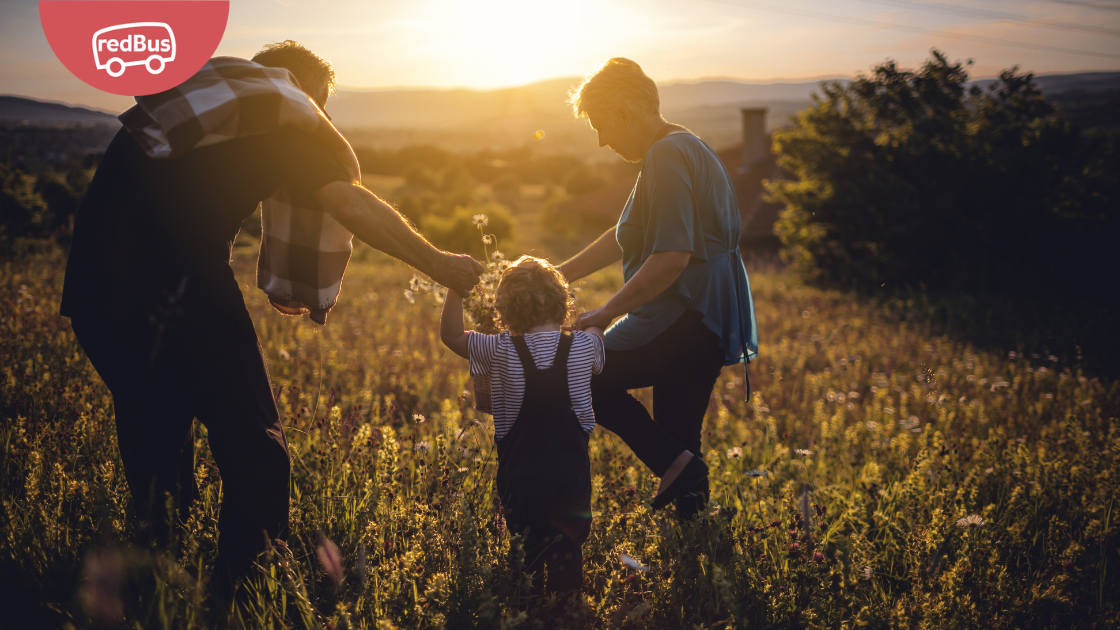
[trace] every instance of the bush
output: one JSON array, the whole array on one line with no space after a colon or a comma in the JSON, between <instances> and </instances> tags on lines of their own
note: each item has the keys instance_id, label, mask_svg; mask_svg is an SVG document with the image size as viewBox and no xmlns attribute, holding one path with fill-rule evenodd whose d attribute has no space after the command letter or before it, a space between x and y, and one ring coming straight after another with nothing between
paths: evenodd
<instances>
[{"instance_id":1,"label":"bush","mask_svg":"<svg viewBox=\"0 0 1120 630\"><path fill-rule=\"evenodd\" d=\"M474 224L474 217L480 214L485 215L489 222L482 228L485 233L496 238L496 243L486 248L491 252L500 247L508 248L513 232L513 224L510 212L506 207L495 203L478 206L461 206L456 208L450 216L427 215L421 218L421 232L433 245L452 252L469 254L480 259L485 257L478 229Z\"/></svg>"},{"instance_id":2,"label":"bush","mask_svg":"<svg viewBox=\"0 0 1120 630\"><path fill-rule=\"evenodd\" d=\"M562 183L565 187L568 193L573 196L579 196L609 185L612 181L600 173L596 170L584 164L581 164L568 172L563 178Z\"/></svg>"},{"instance_id":3,"label":"bush","mask_svg":"<svg viewBox=\"0 0 1120 630\"><path fill-rule=\"evenodd\" d=\"M1106 266L1107 237L1116 232L1119 169L1114 136L1087 137L1058 116L1028 75L1007 69L987 90L967 87L968 71L936 50L919 71L901 70L890 60L848 84L828 83L814 104L796 116L796 126L773 134L780 165L794 177L768 184L771 199L786 204L775 230L788 248L786 255L805 275L829 283L862 288L907 286L975 293L1037 294L1041 286L1050 294L1077 295L1095 287L1088 270Z\"/></svg>"}]
</instances>

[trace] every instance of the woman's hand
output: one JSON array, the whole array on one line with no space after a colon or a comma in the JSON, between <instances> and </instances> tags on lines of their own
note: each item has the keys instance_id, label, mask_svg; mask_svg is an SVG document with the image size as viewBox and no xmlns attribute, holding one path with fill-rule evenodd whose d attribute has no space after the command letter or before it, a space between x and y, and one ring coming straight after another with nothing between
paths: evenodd
<instances>
[{"instance_id":1,"label":"woman's hand","mask_svg":"<svg viewBox=\"0 0 1120 630\"><path fill-rule=\"evenodd\" d=\"M607 312L605 306L580 313L577 317L573 327L576 330L584 330L588 328L593 328L606 329L615 318Z\"/></svg>"}]
</instances>

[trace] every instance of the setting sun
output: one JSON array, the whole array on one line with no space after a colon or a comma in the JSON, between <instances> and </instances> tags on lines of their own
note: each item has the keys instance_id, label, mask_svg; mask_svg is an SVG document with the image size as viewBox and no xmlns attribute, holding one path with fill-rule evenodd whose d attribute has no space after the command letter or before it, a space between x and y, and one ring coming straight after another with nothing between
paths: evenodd
<instances>
[{"instance_id":1,"label":"setting sun","mask_svg":"<svg viewBox=\"0 0 1120 630\"><path fill-rule=\"evenodd\" d=\"M438 61L463 84L478 87L512 86L538 80L543 77L570 74L574 66L585 66L589 72L598 58L607 58L642 30L642 15L637 12L628 12L617 6L607 6L586 0L577 0L563 5L528 3L511 0L485 0L481 2L464 3L451 0L433 0L412 16L402 19L400 25L406 30L424 34L424 40L416 54L421 57Z\"/></svg>"}]
</instances>

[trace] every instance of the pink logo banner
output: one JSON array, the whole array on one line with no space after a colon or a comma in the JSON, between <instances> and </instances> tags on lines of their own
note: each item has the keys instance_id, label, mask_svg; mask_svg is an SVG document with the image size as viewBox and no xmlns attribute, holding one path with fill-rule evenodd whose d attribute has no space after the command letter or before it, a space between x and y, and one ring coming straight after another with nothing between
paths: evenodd
<instances>
[{"instance_id":1,"label":"pink logo banner","mask_svg":"<svg viewBox=\"0 0 1120 630\"><path fill-rule=\"evenodd\" d=\"M229 2L224 0L41 0L39 4L41 21L49 43L59 60L78 78L96 88L113 94L139 96L165 91L178 85L198 71L213 55L224 33L228 18Z\"/></svg>"}]
</instances>

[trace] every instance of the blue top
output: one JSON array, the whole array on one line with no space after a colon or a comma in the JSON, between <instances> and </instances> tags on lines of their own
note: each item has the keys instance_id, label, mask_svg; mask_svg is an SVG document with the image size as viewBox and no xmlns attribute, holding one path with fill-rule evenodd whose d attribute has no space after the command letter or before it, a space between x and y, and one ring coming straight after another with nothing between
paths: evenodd
<instances>
[{"instance_id":1,"label":"blue top","mask_svg":"<svg viewBox=\"0 0 1120 630\"><path fill-rule=\"evenodd\" d=\"M623 351L643 346L672 325L689 308L700 312L707 327L720 337L726 366L743 362L744 350L748 361L757 356L757 329L748 276L738 249L741 222L731 179L721 160L709 146L690 133L673 133L654 143L648 150L639 176L616 227L616 238L622 250L624 279L628 282L653 252L684 251L692 253L689 265L670 288L616 321L605 333L606 348Z\"/></svg>"}]
</instances>

